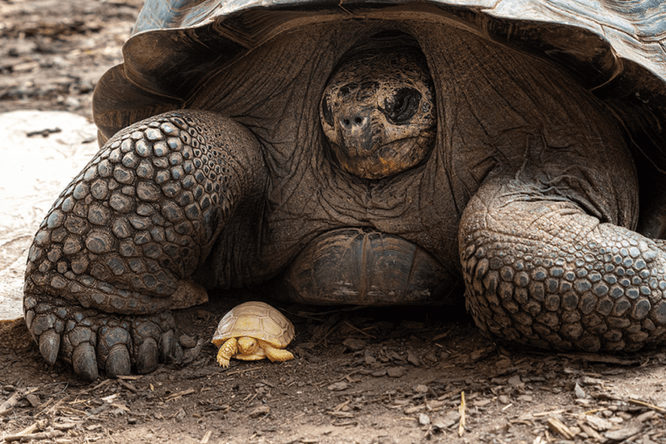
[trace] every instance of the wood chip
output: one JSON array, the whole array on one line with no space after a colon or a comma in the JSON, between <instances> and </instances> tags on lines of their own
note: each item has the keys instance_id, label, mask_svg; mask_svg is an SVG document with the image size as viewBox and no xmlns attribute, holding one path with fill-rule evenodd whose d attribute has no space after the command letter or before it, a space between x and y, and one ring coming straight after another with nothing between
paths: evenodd
<instances>
[{"instance_id":1,"label":"wood chip","mask_svg":"<svg viewBox=\"0 0 666 444\"><path fill-rule=\"evenodd\" d=\"M352 418L354 417L353 413L349 412L338 412L334 411L332 412L328 412L329 415L337 417L346 418Z\"/></svg>"},{"instance_id":2,"label":"wood chip","mask_svg":"<svg viewBox=\"0 0 666 444\"><path fill-rule=\"evenodd\" d=\"M643 429L643 424L634 424L620 430L613 430L605 432L604 435L608 439L616 441L623 441L636 435L640 433Z\"/></svg>"},{"instance_id":3,"label":"wood chip","mask_svg":"<svg viewBox=\"0 0 666 444\"><path fill-rule=\"evenodd\" d=\"M460 419L459 421L458 434L461 438L463 434L464 434L466 426L466 410L465 395L464 391L461 391L460 396L461 394L461 400L459 408Z\"/></svg>"},{"instance_id":4,"label":"wood chip","mask_svg":"<svg viewBox=\"0 0 666 444\"><path fill-rule=\"evenodd\" d=\"M197 391L194 389L190 388L190 389L178 392L170 395L166 398L165 397L165 402L171 401L175 399L195 393Z\"/></svg>"},{"instance_id":5,"label":"wood chip","mask_svg":"<svg viewBox=\"0 0 666 444\"><path fill-rule=\"evenodd\" d=\"M578 423L578 427L589 436L594 439L598 441L604 442L607 440L595 430L591 427L583 422L583 420L579 420Z\"/></svg>"},{"instance_id":6,"label":"wood chip","mask_svg":"<svg viewBox=\"0 0 666 444\"><path fill-rule=\"evenodd\" d=\"M586 420L589 425L596 430L600 432L611 429L613 427L613 423L606 419L596 416L590 415L586 416Z\"/></svg>"},{"instance_id":7,"label":"wood chip","mask_svg":"<svg viewBox=\"0 0 666 444\"><path fill-rule=\"evenodd\" d=\"M658 412L666 414L666 409L657 406L637 399L629 399L628 401L629 403L642 406L658 411Z\"/></svg>"},{"instance_id":8,"label":"wood chip","mask_svg":"<svg viewBox=\"0 0 666 444\"><path fill-rule=\"evenodd\" d=\"M547 421L548 426L550 430L561 435L566 439L571 440L575 436L568 427L555 417L550 417Z\"/></svg>"},{"instance_id":9,"label":"wood chip","mask_svg":"<svg viewBox=\"0 0 666 444\"><path fill-rule=\"evenodd\" d=\"M64 436L63 432L57 430L52 432L44 432L32 434L14 435L5 436L4 438L5 442L10 442L22 440L35 440L52 439Z\"/></svg>"},{"instance_id":10,"label":"wood chip","mask_svg":"<svg viewBox=\"0 0 666 444\"><path fill-rule=\"evenodd\" d=\"M131 384L126 382L121 379L118 380L118 381L120 385L124 387L134 393L138 393L138 390Z\"/></svg>"},{"instance_id":11,"label":"wood chip","mask_svg":"<svg viewBox=\"0 0 666 444\"><path fill-rule=\"evenodd\" d=\"M212 430L208 430L204 435L200 442L200 444L207 444L209 441L211 437L213 432Z\"/></svg>"}]
</instances>

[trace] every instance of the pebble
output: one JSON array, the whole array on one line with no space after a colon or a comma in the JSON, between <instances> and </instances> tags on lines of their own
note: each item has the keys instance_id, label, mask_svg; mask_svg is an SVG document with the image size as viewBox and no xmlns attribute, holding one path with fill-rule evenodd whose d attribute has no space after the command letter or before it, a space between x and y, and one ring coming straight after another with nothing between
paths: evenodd
<instances>
[{"instance_id":1,"label":"pebble","mask_svg":"<svg viewBox=\"0 0 666 444\"><path fill-rule=\"evenodd\" d=\"M192 337L188 335L181 335L179 339L180 344L184 347L187 348L194 348L196 345L196 340Z\"/></svg>"},{"instance_id":2,"label":"pebble","mask_svg":"<svg viewBox=\"0 0 666 444\"><path fill-rule=\"evenodd\" d=\"M585 392L578 383L576 383L574 389L575 394L578 399L583 399L587 397L586 393Z\"/></svg>"},{"instance_id":3,"label":"pebble","mask_svg":"<svg viewBox=\"0 0 666 444\"><path fill-rule=\"evenodd\" d=\"M511 403L511 399L506 395L500 395L499 398L500 403L504 404L508 404Z\"/></svg>"},{"instance_id":4,"label":"pebble","mask_svg":"<svg viewBox=\"0 0 666 444\"><path fill-rule=\"evenodd\" d=\"M533 401L533 397L530 395L521 395L517 397L517 400L523 402L531 402Z\"/></svg>"},{"instance_id":5,"label":"pebble","mask_svg":"<svg viewBox=\"0 0 666 444\"><path fill-rule=\"evenodd\" d=\"M32 394L28 394L26 397L26 398L31 405L32 407L36 407L40 405L41 403L40 398L36 395Z\"/></svg>"},{"instance_id":6,"label":"pebble","mask_svg":"<svg viewBox=\"0 0 666 444\"><path fill-rule=\"evenodd\" d=\"M252 410L249 414L250 417L258 417L266 415L271 412L270 411L270 407L266 405L262 405Z\"/></svg>"},{"instance_id":7,"label":"pebble","mask_svg":"<svg viewBox=\"0 0 666 444\"><path fill-rule=\"evenodd\" d=\"M386 375L387 374L387 370L385 369L381 369L371 373L371 376L376 377L381 377Z\"/></svg>"},{"instance_id":8,"label":"pebble","mask_svg":"<svg viewBox=\"0 0 666 444\"><path fill-rule=\"evenodd\" d=\"M427 393L429 390L428 386L422 384L418 384L413 390L417 393Z\"/></svg>"},{"instance_id":9,"label":"pebble","mask_svg":"<svg viewBox=\"0 0 666 444\"><path fill-rule=\"evenodd\" d=\"M340 381L335 383L328 386L329 391L340 391L345 390L349 387L348 383L344 381Z\"/></svg>"},{"instance_id":10,"label":"pebble","mask_svg":"<svg viewBox=\"0 0 666 444\"><path fill-rule=\"evenodd\" d=\"M412 350L408 350L407 355L407 361L411 364L417 367L421 366L422 364L421 362L416 355Z\"/></svg>"},{"instance_id":11,"label":"pebble","mask_svg":"<svg viewBox=\"0 0 666 444\"><path fill-rule=\"evenodd\" d=\"M419 416L419 424L423 426L425 426L429 425L431 421L428 415L424 413L421 413Z\"/></svg>"},{"instance_id":12,"label":"pebble","mask_svg":"<svg viewBox=\"0 0 666 444\"><path fill-rule=\"evenodd\" d=\"M390 367L392 368L387 369L388 376L395 378L398 378L403 376L405 372L402 368L398 367Z\"/></svg>"},{"instance_id":13,"label":"pebble","mask_svg":"<svg viewBox=\"0 0 666 444\"><path fill-rule=\"evenodd\" d=\"M522 381L519 375L515 375L510 378L509 378L507 382L510 386L515 387L522 387L525 385Z\"/></svg>"},{"instance_id":14,"label":"pebble","mask_svg":"<svg viewBox=\"0 0 666 444\"><path fill-rule=\"evenodd\" d=\"M356 351L363 350L366 346L367 345L365 341L361 339L355 338L351 338L351 337L344 340L343 343L347 348L353 351Z\"/></svg>"}]
</instances>

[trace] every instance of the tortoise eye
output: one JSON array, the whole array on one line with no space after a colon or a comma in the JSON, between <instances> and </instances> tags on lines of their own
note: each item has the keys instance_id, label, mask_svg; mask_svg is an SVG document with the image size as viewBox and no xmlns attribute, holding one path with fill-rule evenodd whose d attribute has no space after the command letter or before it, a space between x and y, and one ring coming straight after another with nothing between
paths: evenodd
<instances>
[{"instance_id":1,"label":"tortoise eye","mask_svg":"<svg viewBox=\"0 0 666 444\"><path fill-rule=\"evenodd\" d=\"M329 126L333 126L334 122L333 121L333 116L327 97L324 97L321 104L321 113L324 120Z\"/></svg>"},{"instance_id":2,"label":"tortoise eye","mask_svg":"<svg viewBox=\"0 0 666 444\"><path fill-rule=\"evenodd\" d=\"M397 124L405 123L415 115L418 110L419 104L421 100L421 93L413 88L400 88L392 98L385 101L385 113L391 122Z\"/></svg>"}]
</instances>

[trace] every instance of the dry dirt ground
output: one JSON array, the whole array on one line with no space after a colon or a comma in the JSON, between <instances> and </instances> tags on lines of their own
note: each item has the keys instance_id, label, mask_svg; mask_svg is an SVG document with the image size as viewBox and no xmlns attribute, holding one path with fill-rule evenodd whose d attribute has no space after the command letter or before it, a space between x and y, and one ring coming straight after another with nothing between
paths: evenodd
<instances>
[{"instance_id":1,"label":"dry dirt ground","mask_svg":"<svg viewBox=\"0 0 666 444\"><path fill-rule=\"evenodd\" d=\"M231 368L221 369L214 361L215 348L209 343L196 360L184 367L163 366L150 375L83 382L65 365L46 366L21 323L0 323L0 439L9 442L31 438L47 442L311 443L405 443L438 442L492 443L607 442L643 443L666 442L666 353L663 349L627 356L608 357L580 354L554 354L503 347L483 339L462 307L376 309L318 308L275 303L296 325L297 337L290 347L297 359L283 363L233 361ZM0 112L19 109L66 109L89 117L91 93L97 78L108 68L121 61L120 49L140 8L139 0L116 1L50 0L16 1L0 0ZM270 287L230 295L210 294L213 302L177 313L188 340L198 337L209 340L221 316L236 303L269 294Z\"/></svg>"}]
</instances>

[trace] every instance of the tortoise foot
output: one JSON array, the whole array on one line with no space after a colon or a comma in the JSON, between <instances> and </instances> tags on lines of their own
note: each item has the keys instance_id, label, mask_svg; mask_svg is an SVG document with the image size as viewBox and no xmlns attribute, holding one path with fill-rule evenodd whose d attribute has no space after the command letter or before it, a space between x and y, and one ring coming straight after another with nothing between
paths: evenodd
<instances>
[{"instance_id":1,"label":"tortoise foot","mask_svg":"<svg viewBox=\"0 0 666 444\"><path fill-rule=\"evenodd\" d=\"M185 350L177 340L175 323L172 315L168 312L144 316L125 316L105 313L70 304L62 300L40 296L40 302L29 308L34 298L27 298L26 319L30 331L39 346L40 352L47 362L53 364L58 357L71 364L76 373L89 380L97 379L100 370L104 371L109 378L136 372L142 374L155 370L160 362L181 362L190 360L195 356L198 344L193 349Z\"/></svg>"}]
</instances>

